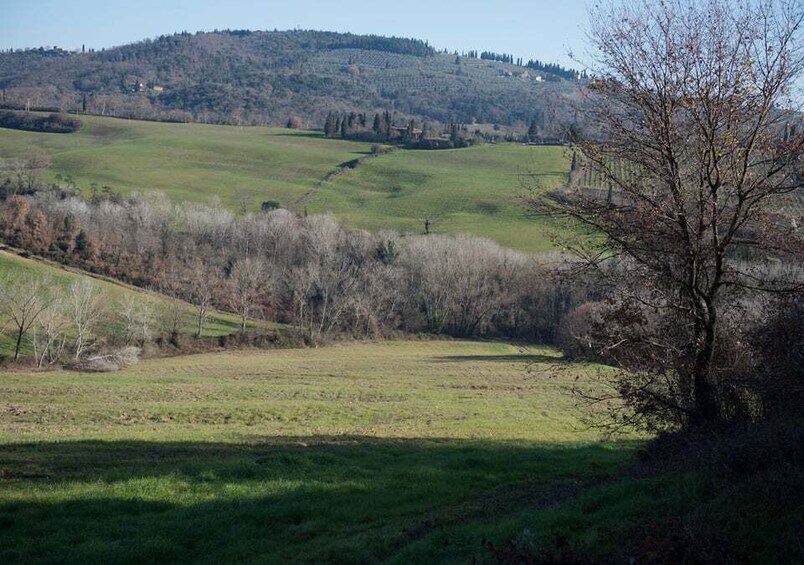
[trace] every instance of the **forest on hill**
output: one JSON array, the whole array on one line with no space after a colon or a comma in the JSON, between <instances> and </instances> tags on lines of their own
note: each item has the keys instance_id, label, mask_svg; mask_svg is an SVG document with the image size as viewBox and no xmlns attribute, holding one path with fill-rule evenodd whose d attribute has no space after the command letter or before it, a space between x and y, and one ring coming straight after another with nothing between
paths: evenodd
<instances>
[{"instance_id":1,"label":"forest on hill","mask_svg":"<svg viewBox=\"0 0 804 565\"><path fill-rule=\"evenodd\" d=\"M181 33L109 49L73 52L54 47L0 52L0 105L9 108L37 108L145 119L241 124L283 125L293 118L303 127L321 128L328 113L393 111L416 119L440 122L481 123L526 126L538 117L545 135L553 135L571 115L567 102L575 94L576 72L548 62L514 60L512 55L472 51L463 54L439 52L422 40L313 31L228 31Z\"/></svg>"}]
</instances>

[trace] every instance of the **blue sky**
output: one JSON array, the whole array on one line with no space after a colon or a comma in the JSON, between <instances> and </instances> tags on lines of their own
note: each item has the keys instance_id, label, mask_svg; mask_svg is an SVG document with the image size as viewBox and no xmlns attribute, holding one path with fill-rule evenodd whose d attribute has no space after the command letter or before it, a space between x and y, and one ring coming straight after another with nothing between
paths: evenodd
<instances>
[{"instance_id":1,"label":"blue sky","mask_svg":"<svg viewBox=\"0 0 804 565\"><path fill-rule=\"evenodd\" d=\"M394 2L343 0L122 0L0 0L0 49L54 45L65 48L90 47L110 47L174 32L222 29L283 29L302 28L411 37L428 40L435 48L454 50L492 50L522 57L575 66L567 56L568 50L582 52L587 2L582 0L405 0Z\"/></svg>"}]
</instances>

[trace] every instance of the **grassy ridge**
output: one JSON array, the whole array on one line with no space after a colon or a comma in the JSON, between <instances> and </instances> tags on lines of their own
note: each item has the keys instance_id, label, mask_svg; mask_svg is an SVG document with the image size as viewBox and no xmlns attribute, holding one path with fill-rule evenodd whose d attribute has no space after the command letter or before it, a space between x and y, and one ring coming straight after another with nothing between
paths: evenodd
<instances>
[{"instance_id":1,"label":"grassy ridge","mask_svg":"<svg viewBox=\"0 0 804 565\"><path fill-rule=\"evenodd\" d=\"M519 197L523 191L522 179L533 174L529 183L549 188L565 181L570 162L563 147L532 147L512 144L488 145L449 151L399 151L364 161L363 165L319 186L320 181L341 164L369 154L369 144L322 138L319 133L270 128L157 123L84 116L85 126L75 134L46 134L0 129L0 158L22 157L29 145L39 145L54 158L48 176L71 175L87 195L90 182L124 192L162 190L174 200L207 201L215 195L232 210L238 207L240 197L247 196L254 211L263 200L273 199L301 214L305 204L312 213L330 211L351 226L373 230L385 228L417 233L423 231L425 218L430 218L433 233L469 233L490 237L505 246L534 252L550 248L542 222L528 216Z\"/></svg>"}]
</instances>

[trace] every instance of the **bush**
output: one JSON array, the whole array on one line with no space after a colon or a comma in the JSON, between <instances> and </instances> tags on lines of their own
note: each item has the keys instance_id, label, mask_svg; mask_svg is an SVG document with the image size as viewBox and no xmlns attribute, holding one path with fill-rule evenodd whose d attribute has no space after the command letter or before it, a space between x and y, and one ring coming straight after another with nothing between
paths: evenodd
<instances>
[{"instance_id":1,"label":"bush","mask_svg":"<svg viewBox=\"0 0 804 565\"><path fill-rule=\"evenodd\" d=\"M568 361L599 361L601 357L599 352L595 345L593 334L596 325L602 323L601 314L603 304L595 302L587 302L579 306L568 313L559 326L557 338L557 345Z\"/></svg>"},{"instance_id":2,"label":"bush","mask_svg":"<svg viewBox=\"0 0 804 565\"><path fill-rule=\"evenodd\" d=\"M47 116L40 116L26 112L4 111L0 111L0 127L27 131L53 133L71 133L77 131L82 125L81 121L77 119L64 114L52 113Z\"/></svg>"},{"instance_id":3,"label":"bush","mask_svg":"<svg viewBox=\"0 0 804 565\"><path fill-rule=\"evenodd\" d=\"M94 356L73 364L70 368L80 371L91 372L113 372L138 363L141 351L138 347L129 346L111 352Z\"/></svg>"}]
</instances>

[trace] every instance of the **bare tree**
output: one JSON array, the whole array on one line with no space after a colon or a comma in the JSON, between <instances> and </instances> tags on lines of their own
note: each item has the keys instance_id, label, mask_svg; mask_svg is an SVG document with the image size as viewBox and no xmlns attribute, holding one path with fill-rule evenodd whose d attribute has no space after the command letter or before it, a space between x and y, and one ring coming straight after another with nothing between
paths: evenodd
<instances>
[{"instance_id":1,"label":"bare tree","mask_svg":"<svg viewBox=\"0 0 804 565\"><path fill-rule=\"evenodd\" d=\"M64 293L59 286L51 290L51 298L48 302L46 308L40 313L32 330L30 339L37 365L40 368L46 364L51 365L57 362L61 357L67 344L68 338L67 331L70 324L70 320L65 311Z\"/></svg>"},{"instance_id":2,"label":"bare tree","mask_svg":"<svg viewBox=\"0 0 804 565\"><path fill-rule=\"evenodd\" d=\"M169 342L174 346L178 347L180 343L180 337L182 333L188 325L188 319L187 306L180 300L170 299L160 308L158 316L158 323L161 331L165 333Z\"/></svg>"},{"instance_id":3,"label":"bare tree","mask_svg":"<svg viewBox=\"0 0 804 565\"><path fill-rule=\"evenodd\" d=\"M80 358L92 341L96 329L107 312L107 304L106 297L98 284L93 281L85 279L71 283L66 300L68 310L75 335L74 344L74 357L77 362Z\"/></svg>"},{"instance_id":4,"label":"bare tree","mask_svg":"<svg viewBox=\"0 0 804 565\"><path fill-rule=\"evenodd\" d=\"M247 258L236 263L231 273L230 282L230 307L240 315L241 320L240 329L241 333L245 332L247 322L252 312L258 311L260 307L260 299L269 293L270 281L264 265L261 261Z\"/></svg>"},{"instance_id":5,"label":"bare tree","mask_svg":"<svg viewBox=\"0 0 804 565\"><path fill-rule=\"evenodd\" d=\"M196 324L195 337L200 339L205 328L207 320L213 309L213 302L214 292L218 282L210 271L204 267L203 263L197 262L191 270L188 283L192 302L196 308Z\"/></svg>"},{"instance_id":6,"label":"bare tree","mask_svg":"<svg viewBox=\"0 0 804 565\"><path fill-rule=\"evenodd\" d=\"M741 291L794 290L797 285L773 276L768 262L785 260L802 241L786 221L773 215L781 200L802 185L801 171L804 136L784 134L784 123L791 116L780 109L790 102L789 94L802 70L801 29L804 12L799 1L728 2L724 0L674 0L658 3L642 0L599 8L592 13L590 33L594 62L589 122L598 139L579 141L577 148L586 165L599 171L605 183L601 191L575 184L564 190L532 197L534 208L563 216L599 235L567 244L611 284L614 294L599 345L609 356L634 371L619 386L638 416L654 417L654 423L704 423L719 419L717 348L721 320Z\"/></svg>"},{"instance_id":7,"label":"bare tree","mask_svg":"<svg viewBox=\"0 0 804 565\"><path fill-rule=\"evenodd\" d=\"M151 309L144 303L133 295L127 295L119 305L118 303L120 321L122 322L122 330L126 346L136 342L143 344L151 338L153 323Z\"/></svg>"},{"instance_id":8,"label":"bare tree","mask_svg":"<svg viewBox=\"0 0 804 565\"><path fill-rule=\"evenodd\" d=\"M34 276L13 277L6 275L0 278L0 317L4 318L14 331L15 346L14 355L14 361L18 360L24 337L36 322L39 317L48 306L49 300L47 289L50 284L48 280Z\"/></svg>"}]
</instances>

